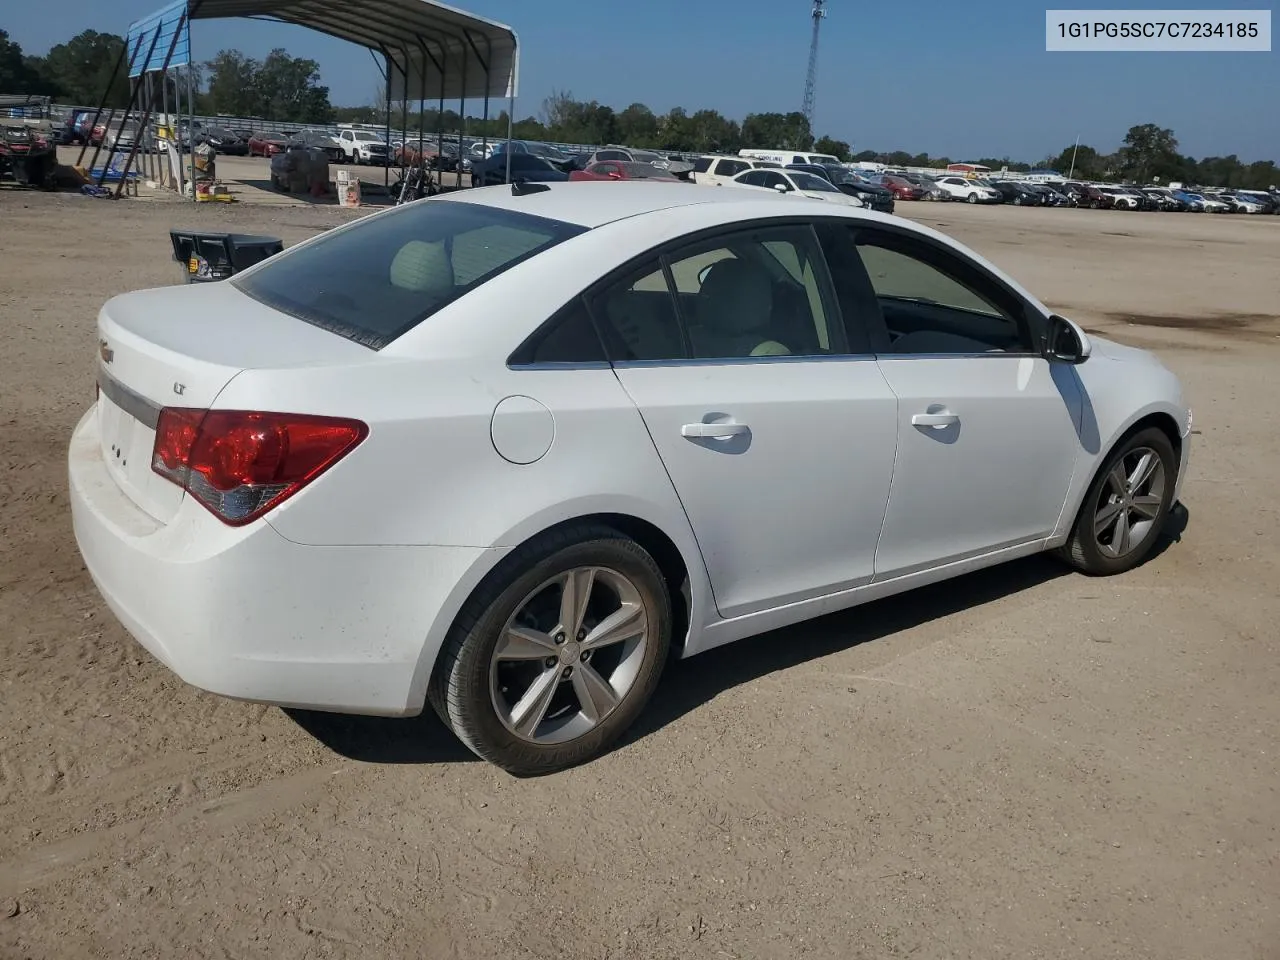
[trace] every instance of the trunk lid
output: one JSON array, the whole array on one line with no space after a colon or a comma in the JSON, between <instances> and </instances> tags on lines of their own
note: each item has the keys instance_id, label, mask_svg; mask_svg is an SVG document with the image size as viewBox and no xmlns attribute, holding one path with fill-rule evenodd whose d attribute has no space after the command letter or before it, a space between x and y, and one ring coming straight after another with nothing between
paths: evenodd
<instances>
[{"instance_id":1,"label":"trunk lid","mask_svg":"<svg viewBox=\"0 0 1280 960\"><path fill-rule=\"evenodd\" d=\"M177 511L185 494L181 487L151 471L157 418L162 407L210 408L225 386L242 370L367 361L377 356L373 351L260 304L225 281L139 291L111 299L100 311L98 322L98 425L106 468L124 493L141 509L159 522L168 522Z\"/></svg>"}]
</instances>

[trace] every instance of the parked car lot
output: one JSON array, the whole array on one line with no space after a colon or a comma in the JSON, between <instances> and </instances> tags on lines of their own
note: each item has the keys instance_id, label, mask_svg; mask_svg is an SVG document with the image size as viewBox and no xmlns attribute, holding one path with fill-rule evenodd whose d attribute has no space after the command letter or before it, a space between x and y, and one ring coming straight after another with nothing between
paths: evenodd
<instances>
[{"instance_id":1,"label":"parked car lot","mask_svg":"<svg viewBox=\"0 0 1280 960\"><path fill-rule=\"evenodd\" d=\"M185 208L162 204L91 205L72 197L34 195L6 208L0 302L13 353L0 397L17 415L0 437L8 494L0 503L4 694L0 701L0 803L9 829L0 834L0 902L16 904L0 925L0 953L17 956L180 955L215 932L231 951L340 955L376 941L392 956L432 943L456 957L543 955L568 942L583 956L655 954L757 956L847 957L853 943L870 956L989 956L995 943L1016 956L1265 956L1280 935L1272 910L1276 733L1280 733L1275 581L1280 549L1265 530L1280 452L1263 410L1275 405L1277 224L1267 216L1167 217L902 203L899 214L939 226L999 264L1048 304L1102 335L1155 351L1179 375L1196 409L1196 458L1187 482L1185 526L1145 565L1117 579L1092 580L1035 559L729 646L672 667L647 721L617 750L592 765L539 781L512 780L468 759L434 720L362 721L267 709L205 696L179 683L115 624L77 560L67 520L63 449L74 423L93 400L96 311L109 294L177 280L165 234ZM360 212L302 206L287 216L245 205L199 209L201 226L301 240ZM63 284L66 235L115 255L77 263L77 283Z\"/></svg>"}]
</instances>

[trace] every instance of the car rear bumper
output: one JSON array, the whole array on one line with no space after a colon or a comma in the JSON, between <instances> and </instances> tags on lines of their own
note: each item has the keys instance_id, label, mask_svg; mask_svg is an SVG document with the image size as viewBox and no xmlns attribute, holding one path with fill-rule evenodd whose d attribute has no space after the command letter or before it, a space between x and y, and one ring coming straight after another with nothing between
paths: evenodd
<instances>
[{"instance_id":1,"label":"car rear bumper","mask_svg":"<svg viewBox=\"0 0 1280 960\"><path fill-rule=\"evenodd\" d=\"M405 715L420 711L427 675L448 625L444 612L458 604L457 595L489 551L470 547L303 546L286 539L266 521L235 529L224 525L188 497L172 522L164 525L145 514L116 486L103 460L93 408L74 431L68 454L71 508L75 536L87 569L109 608L138 642L188 684L231 698L302 708L375 715Z\"/></svg>"}]
</instances>

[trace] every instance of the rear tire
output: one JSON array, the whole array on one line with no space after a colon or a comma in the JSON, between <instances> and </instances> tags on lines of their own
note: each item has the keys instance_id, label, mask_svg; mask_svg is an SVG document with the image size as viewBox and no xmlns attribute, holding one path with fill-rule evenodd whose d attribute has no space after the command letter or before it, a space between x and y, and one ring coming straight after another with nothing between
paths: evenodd
<instances>
[{"instance_id":1,"label":"rear tire","mask_svg":"<svg viewBox=\"0 0 1280 960\"><path fill-rule=\"evenodd\" d=\"M667 658L672 630L672 606L666 582L656 562L644 548L610 527L580 523L542 536L513 552L480 585L461 610L442 646L427 694L434 709L460 740L479 756L517 776L532 776L566 769L599 756L632 724L654 692Z\"/></svg>"},{"instance_id":2,"label":"rear tire","mask_svg":"<svg viewBox=\"0 0 1280 960\"><path fill-rule=\"evenodd\" d=\"M1055 551L1059 558L1084 573L1095 576L1116 575L1136 567L1150 555L1162 533L1171 509L1179 462L1169 438L1162 430L1153 427L1141 430L1120 442L1104 462L1087 491L1072 531L1066 543Z\"/></svg>"}]
</instances>

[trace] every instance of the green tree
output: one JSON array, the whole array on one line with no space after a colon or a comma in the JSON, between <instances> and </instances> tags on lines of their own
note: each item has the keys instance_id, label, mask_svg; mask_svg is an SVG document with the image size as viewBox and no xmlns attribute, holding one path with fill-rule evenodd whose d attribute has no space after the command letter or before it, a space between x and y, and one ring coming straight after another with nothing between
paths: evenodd
<instances>
[{"instance_id":1,"label":"green tree","mask_svg":"<svg viewBox=\"0 0 1280 960\"><path fill-rule=\"evenodd\" d=\"M106 92L108 106L125 106L129 100L130 85L124 69L112 76L125 42L121 36L86 30L65 43L54 46L43 58L29 58L27 62L53 90L55 96L77 104L95 104Z\"/></svg>"},{"instance_id":2,"label":"green tree","mask_svg":"<svg viewBox=\"0 0 1280 960\"><path fill-rule=\"evenodd\" d=\"M617 115L618 137L625 144L637 146L656 146L660 121L649 107L641 103L632 103Z\"/></svg>"},{"instance_id":3,"label":"green tree","mask_svg":"<svg viewBox=\"0 0 1280 960\"><path fill-rule=\"evenodd\" d=\"M260 113L257 85L258 63L237 50L222 50L205 65L209 75L209 84L203 107L210 113L237 116L249 116L264 115L273 120L282 120L286 118Z\"/></svg>"},{"instance_id":4,"label":"green tree","mask_svg":"<svg viewBox=\"0 0 1280 960\"><path fill-rule=\"evenodd\" d=\"M847 142L834 139L829 136L823 136L814 143L813 149L817 152L835 156L843 162L848 161L851 155L851 148Z\"/></svg>"},{"instance_id":5,"label":"green tree","mask_svg":"<svg viewBox=\"0 0 1280 960\"><path fill-rule=\"evenodd\" d=\"M814 140L807 118L799 111L786 114L774 113L747 114L742 123L741 131L744 145L755 148L778 148L798 150L808 150L812 148Z\"/></svg>"},{"instance_id":6,"label":"green tree","mask_svg":"<svg viewBox=\"0 0 1280 960\"><path fill-rule=\"evenodd\" d=\"M274 48L258 66L254 82L258 103L257 115L298 123L326 123L331 121L332 109L329 99L329 88L320 84L319 64L313 59L291 57L283 48Z\"/></svg>"},{"instance_id":7,"label":"green tree","mask_svg":"<svg viewBox=\"0 0 1280 960\"><path fill-rule=\"evenodd\" d=\"M1095 148L1082 144L1077 147L1073 144L1066 147L1051 163L1052 168L1064 175L1083 180L1095 180L1103 177L1106 164L1104 159Z\"/></svg>"},{"instance_id":8,"label":"green tree","mask_svg":"<svg viewBox=\"0 0 1280 960\"><path fill-rule=\"evenodd\" d=\"M21 46L10 40L8 32L0 29L0 91L17 94L37 93L36 87L40 82L24 55Z\"/></svg>"},{"instance_id":9,"label":"green tree","mask_svg":"<svg viewBox=\"0 0 1280 960\"><path fill-rule=\"evenodd\" d=\"M1177 175L1184 165L1183 160L1177 153L1178 144L1172 130L1148 123L1131 127L1126 135L1117 156L1120 176L1135 182L1145 183L1156 177L1168 178Z\"/></svg>"},{"instance_id":10,"label":"green tree","mask_svg":"<svg viewBox=\"0 0 1280 960\"><path fill-rule=\"evenodd\" d=\"M710 152L736 153L742 144L741 131L737 123L726 118L716 110L702 109L688 117L687 128L692 145L689 149L705 153Z\"/></svg>"}]
</instances>

